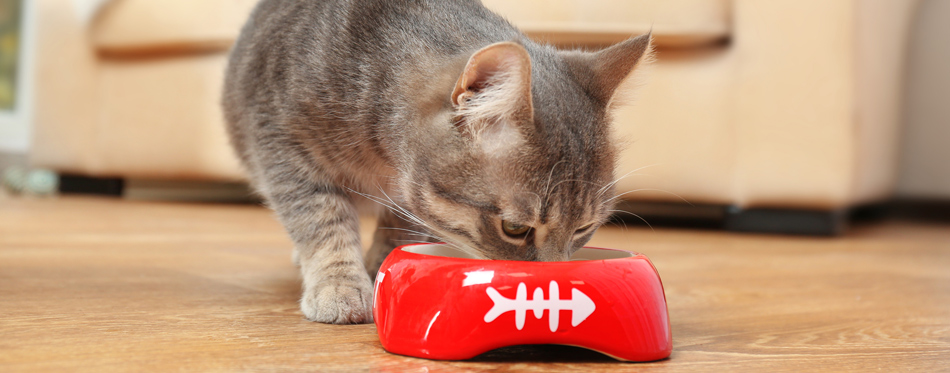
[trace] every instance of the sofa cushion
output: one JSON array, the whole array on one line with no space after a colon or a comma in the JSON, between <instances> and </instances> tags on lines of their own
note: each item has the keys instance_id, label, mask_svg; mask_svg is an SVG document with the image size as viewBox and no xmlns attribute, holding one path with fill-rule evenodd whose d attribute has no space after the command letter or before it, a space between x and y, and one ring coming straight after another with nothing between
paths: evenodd
<instances>
[{"instance_id":1,"label":"sofa cushion","mask_svg":"<svg viewBox=\"0 0 950 373\"><path fill-rule=\"evenodd\" d=\"M93 23L90 30L93 42L99 51L108 54L129 54L163 52L222 50L230 47L258 0L112 0Z\"/></svg>"},{"instance_id":2,"label":"sofa cushion","mask_svg":"<svg viewBox=\"0 0 950 373\"><path fill-rule=\"evenodd\" d=\"M730 31L731 1L726 0L482 0L487 7L505 16L529 35L540 40L566 46L587 45L607 45L653 30L656 44L662 47L678 47L704 45L728 38ZM93 41L99 51L108 54L130 54L164 52L184 52L227 49L235 39L257 0L113 0L94 22L91 31Z\"/></svg>"},{"instance_id":3,"label":"sofa cushion","mask_svg":"<svg viewBox=\"0 0 950 373\"><path fill-rule=\"evenodd\" d=\"M718 42L729 37L731 30L731 0L486 0L482 1L487 7L503 15L533 38L563 46L608 45L653 30L655 45L663 47L690 47Z\"/></svg>"}]
</instances>

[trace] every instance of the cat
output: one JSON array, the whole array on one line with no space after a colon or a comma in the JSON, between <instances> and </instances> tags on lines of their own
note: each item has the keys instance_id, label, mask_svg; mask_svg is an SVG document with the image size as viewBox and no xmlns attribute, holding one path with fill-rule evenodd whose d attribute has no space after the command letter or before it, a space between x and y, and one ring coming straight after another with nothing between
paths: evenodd
<instances>
[{"instance_id":1,"label":"cat","mask_svg":"<svg viewBox=\"0 0 950 373\"><path fill-rule=\"evenodd\" d=\"M566 260L588 241L609 216L617 149L610 136L610 112L616 102L615 91L652 52L649 33L597 52L563 51L534 42L500 16L486 9L478 0L263 0L258 4L233 47L226 74L223 103L230 139L253 185L273 210L295 244L294 259L304 279L300 307L307 320L338 324L371 322L372 278L389 251L407 242L446 242L477 258L546 261ZM363 259L355 201L366 198L385 204L369 253Z\"/></svg>"}]
</instances>

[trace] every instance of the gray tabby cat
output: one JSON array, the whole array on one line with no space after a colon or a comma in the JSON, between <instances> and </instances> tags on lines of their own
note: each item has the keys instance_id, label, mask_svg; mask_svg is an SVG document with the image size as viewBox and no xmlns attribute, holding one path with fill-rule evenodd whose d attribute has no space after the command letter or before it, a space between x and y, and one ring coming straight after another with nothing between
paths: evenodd
<instances>
[{"instance_id":1,"label":"gray tabby cat","mask_svg":"<svg viewBox=\"0 0 950 373\"><path fill-rule=\"evenodd\" d=\"M641 36L597 53L558 50L532 42L501 17L484 8L478 0L263 0L256 8L232 51L223 100L230 137L255 187L275 211L295 244L294 260L301 268L303 283L302 310L307 319L328 323L371 322L372 276L393 247L412 241L445 241L470 254L481 258L552 261L565 260L586 242L609 215L616 150L610 139L609 113L615 90L650 51L650 35ZM374 241L364 263L355 200L366 197L390 206L380 215Z\"/></svg>"}]
</instances>

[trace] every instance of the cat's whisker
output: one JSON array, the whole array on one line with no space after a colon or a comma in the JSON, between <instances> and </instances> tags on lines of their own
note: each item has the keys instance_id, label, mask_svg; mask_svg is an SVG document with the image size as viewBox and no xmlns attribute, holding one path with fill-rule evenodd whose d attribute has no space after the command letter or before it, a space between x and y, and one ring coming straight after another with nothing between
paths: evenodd
<instances>
[{"instance_id":1,"label":"cat's whisker","mask_svg":"<svg viewBox=\"0 0 950 373\"><path fill-rule=\"evenodd\" d=\"M560 185L567 182L578 182L587 183L593 185L597 185L597 183L579 179L566 179L568 180L564 180L560 181L554 185L551 189L552 192Z\"/></svg>"},{"instance_id":2,"label":"cat's whisker","mask_svg":"<svg viewBox=\"0 0 950 373\"><path fill-rule=\"evenodd\" d=\"M469 255L480 258L485 258L482 254L469 246L454 239L449 238L445 236L440 236L436 235L438 230L421 220L421 219L398 206L391 206L385 202L382 198L368 195L363 195L368 198L384 206L392 211L395 216L411 224L421 226L433 232L432 234L424 234L415 231L403 229L398 229L415 233L432 239L437 242L443 242Z\"/></svg>"},{"instance_id":3,"label":"cat's whisker","mask_svg":"<svg viewBox=\"0 0 950 373\"><path fill-rule=\"evenodd\" d=\"M620 220L620 222L623 226L623 230L625 234L626 233L628 232L628 228L625 222L626 221Z\"/></svg>"},{"instance_id":4,"label":"cat's whisker","mask_svg":"<svg viewBox=\"0 0 950 373\"><path fill-rule=\"evenodd\" d=\"M399 246L409 245L416 244L428 244L432 242L425 241L405 240L395 240L394 242L400 243L399 244Z\"/></svg>"},{"instance_id":5,"label":"cat's whisker","mask_svg":"<svg viewBox=\"0 0 950 373\"><path fill-rule=\"evenodd\" d=\"M550 188L553 177L553 174L557 166L562 163L566 163L568 160L560 160L554 164L549 172L548 179L543 193L544 195L544 199L542 203L539 207L539 210L543 209L547 202L550 195Z\"/></svg>"},{"instance_id":6,"label":"cat's whisker","mask_svg":"<svg viewBox=\"0 0 950 373\"><path fill-rule=\"evenodd\" d=\"M516 193L517 194L524 194L533 195L535 198L539 206L541 204L543 199L542 198L538 193L527 191L521 191Z\"/></svg>"},{"instance_id":7,"label":"cat's whisker","mask_svg":"<svg viewBox=\"0 0 950 373\"><path fill-rule=\"evenodd\" d=\"M674 196L678 198L691 206L694 205L681 196L675 193L660 189L646 188L640 188L615 195L615 196L605 201L604 200L604 205L611 203L624 196L632 193L646 191L650 191L664 193Z\"/></svg>"},{"instance_id":8,"label":"cat's whisker","mask_svg":"<svg viewBox=\"0 0 950 373\"><path fill-rule=\"evenodd\" d=\"M381 186L377 185L377 186L382 194L386 195L386 199L376 196L356 191L350 188L347 188L349 191L358 195L362 196L387 208L397 216L407 222L419 225L426 226L424 222L416 216L412 214L394 202L385 192Z\"/></svg>"},{"instance_id":9,"label":"cat's whisker","mask_svg":"<svg viewBox=\"0 0 950 373\"><path fill-rule=\"evenodd\" d=\"M387 203L386 201L379 197L364 193L359 192L349 188L346 189L350 192L356 194L389 209L394 212L395 208Z\"/></svg>"},{"instance_id":10,"label":"cat's whisker","mask_svg":"<svg viewBox=\"0 0 950 373\"><path fill-rule=\"evenodd\" d=\"M406 209L398 205L385 191L381 186L377 185L380 191L392 205L399 209L402 213L409 217L419 225L431 229L430 225L416 215L410 212Z\"/></svg>"},{"instance_id":11,"label":"cat's whisker","mask_svg":"<svg viewBox=\"0 0 950 373\"><path fill-rule=\"evenodd\" d=\"M607 210L613 213L623 213L631 215L639 219L645 223L651 230L651 231L655 232L655 230L649 222L641 216L631 212L622 210ZM626 226L624 222L625 228Z\"/></svg>"},{"instance_id":12,"label":"cat's whisker","mask_svg":"<svg viewBox=\"0 0 950 373\"><path fill-rule=\"evenodd\" d=\"M413 235L430 238L435 240L442 241L442 238L426 233L408 229L391 227L378 227L377 229L391 230L395 230L410 233Z\"/></svg>"},{"instance_id":13,"label":"cat's whisker","mask_svg":"<svg viewBox=\"0 0 950 373\"><path fill-rule=\"evenodd\" d=\"M419 225L428 228L428 225L419 218L400 207L390 200L394 205L391 205L383 199L379 197L364 193L359 192L349 188L346 188L351 192L368 199L388 209L397 217L407 222L407 223Z\"/></svg>"},{"instance_id":14,"label":"cat's whisker","mask_svg":"<svg viewBox=\"0 0 950 373\"><path fill-rule=\"evenodd\" d=\"M385 192L381 186L377 185L380 191L385 197L394 209L393 211L397 216L402 215L406 217L408 222L416 224L432 232L433 238L454 247L459 250L475 257L482 258L486 258L479 251L464 243L451 237L451 236L440 231L436 228L432 226L419 217L400 206ZM441 235L435 237L436 233ZM390 206L388 204L383 205Z\"/></svg>"},{"instance_id":15,"label":"cat's whisker","mask_svg":"<svg viewBox=\"0 0 950 373\"><path fill-rule=\"evenodd\" d=\"M599 189L597 195L598 197L602 195L608 191L612 187L624 179L630 176L641 170L659 165L661 165L658 163L649 165L640 167L629 172L609 183L605 185Z\"/></svg>"}]
</instances>

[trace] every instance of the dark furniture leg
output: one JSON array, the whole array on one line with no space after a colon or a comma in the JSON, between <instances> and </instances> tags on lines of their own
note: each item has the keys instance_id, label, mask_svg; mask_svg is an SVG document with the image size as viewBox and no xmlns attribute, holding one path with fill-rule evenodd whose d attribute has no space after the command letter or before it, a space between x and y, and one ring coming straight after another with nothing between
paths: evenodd
<instances>
[{"instance_id":1,"label":"dark furniture leg","mask_svg":"<svg viewBox=\"0 0 950 373\"><path fill-rule=\"evenodd\" d=\"M727 210L723 226L727 230L741 232L828 236L835 236L844 232L848 222L848 213L844 210L833 210L829 211L819 210L769 209L744 209L732 207Z\"/></svg>"},{"instance_id":2,"label":"dark furniture leg","mask_svg":"<svg viewBox=\"0 0 950 373\"><path fill-rule=\"evenodd\" d=\"M122 197L125 184L124 179L118 178L96 178L72 175L60 175L59 192L63 194L87 194Z\"/></svg>"},{"instance_id":3,"label":"dark furniture leg","mask_svg":"<svg viewBox=\"0 0 950 373\"><path fill-rule=\"evenodd\" d=\"M713 205L697 205L676 203L637 202L621 201L616 208L624 212L615 215L614 220L630 226L664 226L721 229L738 232L830 236L838 235L844 232L848 225L849 215L848 210L804 210L772 208L759 208L743 209L735 206Z\"/></svg>"}]
</instances>

